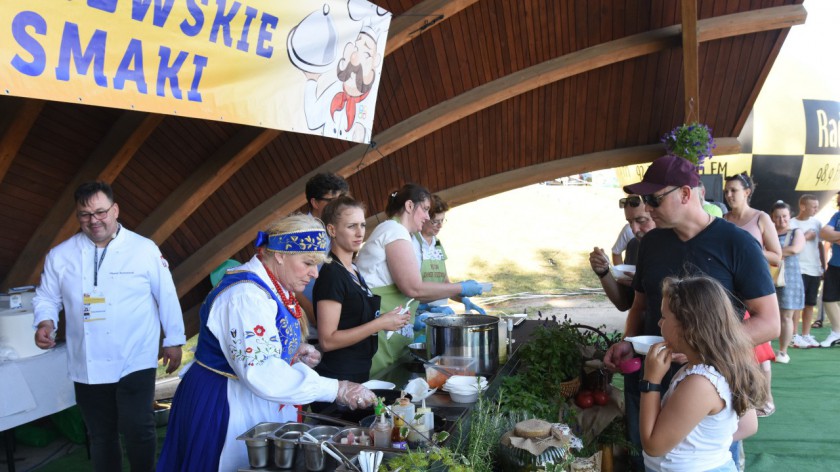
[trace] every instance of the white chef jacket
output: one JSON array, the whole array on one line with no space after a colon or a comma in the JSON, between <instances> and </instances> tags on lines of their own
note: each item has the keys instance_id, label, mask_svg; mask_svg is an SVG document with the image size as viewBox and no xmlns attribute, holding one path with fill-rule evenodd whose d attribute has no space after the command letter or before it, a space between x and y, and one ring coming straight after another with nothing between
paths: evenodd
<instances>
[{"instance_id":1,"label":"white chef jacket","mask_svg":"<svg viewBox=\"0 0 840 472\"><path fill-rule=\"evenodd\" d=\"M185 341L183 317L174 283L166 261L154 242L122 227L109 245L97 273L98 291L104 295L107 313L104 319L85 322L83 315L83 294L94 292L94 257L102 257L102 253L86 235L80 232L52 249L47 256L41 279L34 298L35 326L42 321L51 320L58 326L58 313L63 307L65 314L69 372L71 381L88 384L115 383L128 374L157 366L161 323L165 334L163 347L184 345Z\"/></svg>"}]
</instances>

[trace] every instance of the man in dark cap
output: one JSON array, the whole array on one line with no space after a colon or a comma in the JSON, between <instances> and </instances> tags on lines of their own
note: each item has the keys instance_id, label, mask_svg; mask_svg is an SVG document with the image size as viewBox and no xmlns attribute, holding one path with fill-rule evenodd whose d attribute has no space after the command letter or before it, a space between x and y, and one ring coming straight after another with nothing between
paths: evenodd
<instances>
[{"instance_id":1,"label":"man in dark cap","mask_svg":"<svg viewBox=\"0 0 840 472\"><path fill-rule=\"evenodd\" d=\"M728 291L737 312L743 314L746 308L751 317L744 321L745 328L756 345L778 338L780 330L780 320L774 285L762 252L756 240L733 224L704 212L698 195L700 179L693 164L686 160L675 156L664 156L651 163L641 182L624 187L625 193L641 195L648 210L657 227L647 233L640 245L633 284L636 293L626 321L625 336L648 335L661 335L658 323L661 317L661 282L667 276L706 275L718 280ZM626 384L626 410L631 440L642 449L638 438L639 386ZM604 359L607 366L614 369L624 361L633 357L633 348L629 342L624 341L612 345ZM670 375L663 380L662 393L667 390Z\"/></svg>"}]
</instances>

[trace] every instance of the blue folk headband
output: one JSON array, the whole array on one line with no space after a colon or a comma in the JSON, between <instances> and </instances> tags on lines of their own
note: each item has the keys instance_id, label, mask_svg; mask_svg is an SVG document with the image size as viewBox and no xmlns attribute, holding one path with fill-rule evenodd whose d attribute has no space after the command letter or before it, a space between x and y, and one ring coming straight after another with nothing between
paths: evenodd
<instances>
[{"instance_id":1,"label":"blue folk headband","mask_svg":"<svg viewBox=\"0 0 840 472\"><path fill-rule=\"evenodd\" d=\"M325 252L327 247L327 242L325 230L312 230L310 231L301 231L269 235L263 231L259 231L254 245L257 247L266 246L267 249L284 253L294 253Z\"/></svg>"}]
</instances>

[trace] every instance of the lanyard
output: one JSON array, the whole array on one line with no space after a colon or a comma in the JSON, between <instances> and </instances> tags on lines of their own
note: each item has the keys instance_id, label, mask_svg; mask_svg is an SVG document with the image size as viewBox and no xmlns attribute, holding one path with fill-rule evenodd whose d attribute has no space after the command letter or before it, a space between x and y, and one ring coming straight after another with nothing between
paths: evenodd
<instances>
[{"instance_id":1,"label":"lanyard","mask_svg":"<svg viewBox=\"0 0 840 472\"><path fill-rule=\"evenodd\" d=\"M107 245L103 250L103 252L99 258L98 263L97 262L97 257L98 247L95 246L94 255L94 288L96 288L98 284L98 271L102 263L107 252Z\"/></svg>"}]
</instances>

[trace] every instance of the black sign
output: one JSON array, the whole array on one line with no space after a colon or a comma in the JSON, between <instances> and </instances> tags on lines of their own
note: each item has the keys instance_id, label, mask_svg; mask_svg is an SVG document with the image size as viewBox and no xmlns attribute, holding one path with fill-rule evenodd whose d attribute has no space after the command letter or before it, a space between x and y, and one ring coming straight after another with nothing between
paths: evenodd
<instances>
[{"instance_id":1,"label":"black sign","mask_svg":"<svg viewBox=\"0 0 840 472\"><path fill-rule=\"evenodd\" d=\"M840 154L840 108L840 102L823 100L812 100L804 99L803 101L806 123L806 145L805 154Z\"/></svg>"}]
</instances>

